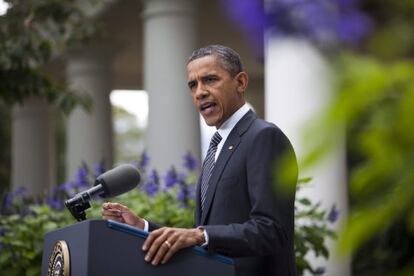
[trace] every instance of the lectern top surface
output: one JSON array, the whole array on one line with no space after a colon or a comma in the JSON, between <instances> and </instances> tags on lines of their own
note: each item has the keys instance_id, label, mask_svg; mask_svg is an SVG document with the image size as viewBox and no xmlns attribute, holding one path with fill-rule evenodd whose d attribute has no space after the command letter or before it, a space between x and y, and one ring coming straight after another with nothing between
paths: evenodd
<instances>
[{"instance_id":1,"label":"lectern top surface","mask_svg":"<svg viewBox=\"0 0 414 276\"><path fill-rule=\"evenodd\" d=\"M141 237L145 239L147 238L148 234L149 233L139 229L126 224L120 223L116 221L110 220L108 220L107 223L108 227L112 229L120 231L137 236ZM197 246L195 246L191 248L192 253L209 258L212 258L223 263L227 264L234 265L234 261L230 258L219 254L211 255L203 247Z\"/></svg>"}]
</instances>

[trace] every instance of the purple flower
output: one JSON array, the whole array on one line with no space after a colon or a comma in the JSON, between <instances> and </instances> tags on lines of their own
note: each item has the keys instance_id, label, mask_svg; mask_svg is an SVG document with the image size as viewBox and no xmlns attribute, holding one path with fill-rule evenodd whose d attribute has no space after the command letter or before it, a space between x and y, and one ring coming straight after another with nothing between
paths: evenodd
<instances>
[{"instance_id":1,"label":"purple flower","mask_svg":"<svg viewBox=\"0 0 414 276\"><path fill-rule=\"evenodd\" d=\"M148 180L143 186L143 190L150 196L154 196L159 190L160 183L159 182L159 178L158 174L156 170L152 170L148 178Z\"/></svg>"},{"instance_id":2,"label":"purple flower","mask_svg":"<svg viewBox=\"0 0 414 276\"><path fill-rule=\"evenodd\" d=\"M336 222L339 217L340 213L339 208L338 210L335 203L331 208L331 209L328 215L328 220L331 224L332 223Z\"/></svg>"},{"instance_id":3,"label":"purple flower","mask_svg":"<svg viewBox=\"0 0 414 276\"><path fill-rule=\"evenodd\" d=\"M183 157L184 162L183 163L184 168L185 168L190 171L193 171L197 169L198 167L198 163L195 157L195 156L192 155L191 152L187 152Z\"/></svg>"},{"instance_id":4,"label":"purple flower","mask_svg":"<svg viewBox=\"0 0 414 276\"><path fill-rule=\"evenodd\" d=\"M152 182L148 182L144 187L145 191L147 194L148 195L152 197L153 196L157 193L159 189L158 185L156 185L156 184Z\"/></svg>"},{"instance_id":5,"label":"purple flower","mask_svg":"<svg viewBox=\"0 0 414 276\"><path fill-rule=\"evenodd\" d=\"M178 201L182 202L186 202L187 196L187 190L185 186L180 186L180 188L177 194L177 197Z\"/></svg>"},{"instance_id":6,"label":"purple flower","mask_svg":"<svg viewBox=\"0 0 414 276\"><path fill-rule=\"evenodd\" d=\"M358 0L337 0L338 6L342 9L346 9L348 8L352 9L356 4L357 1L358 3Z\"/></svg>"},{"instance_id":7,"label":"purple flower","mask_svg":"<svg viewBox=\"0 0 414 276\"><path fill-rule=\"evenodd\" d=\"M159 185L160 181L158 173L155 169L153 169L149 176L149 181L155 183Z\"/></svg>"},{"instance_id":8,"label":"purple flower","mask_svg":"<svg viewBox=\"0 0 414 276\"><path fill-rule=\"evenodd\" d=\"M53 188L52 186L51 193L49 194L53 195L57 195L57 194L59 191L59 187L54 186Z\"/></svg>"},{"instance_id":9,"label":"purple flower","mask_svg":"<svg viewBox=\"0 0 414 276\"><path fill-rule=\"evenodd\" d=\"M180 189L178 191L177 196L177 200L182 203L181 204L180 207L185 208L188 206L189 197L188 193L189 195L188 187L184 184L185 185L180 185Z\"/></svg>"},{"instance_id":10,"label":"purple flower","mask_svg":"<svg viewBox=\"0 0 414 276\"><path fill-rule=\"evenodd\" d=\"M360 11L358 7L358 0L337 0L333 1L319 0L308 1L304 0L270 0L266 2L266 13L263 5L263 1L257 0L221 0L224 8L230 18L244 30L254 44L260 44L263 40L264 30L268 30L273 35L282 36L291 35L303 37L323 47L330 46L334 46L338 43L344 43L352 46L356 44L364 38L370 30L370 21L367 16Z\"/></svg>"},{"instance_id":11,"label":"purple flower","mask_svg":"<svg viewBox=\"0 0 414 276\"><path fill-rule=\"evenodd\" d=\"M73 182L66 182L68 183L61 184L58 189L64 192L70 197L74 196L76 192L75 191L75 183Z\"/></svg>"},{"instance_id":12,"label":"purple flower","mask_svg":"<svg viewBox=\"0 0 414 276\"><path fill-rule=\"evenodd\" d=\"M28 189L25 187L21 186L16 189L14 194L15 194L17 198L23 199L24 196Z\"/></svg>"},{"instance_id":13,"label":"purple flower","mask_svg":"<svg viewBox=\"0 0 414 276\"><path fill-rule=\"evenodd\" d=\"M164 178L165 184L165 186L167 189L173 187L178 181L177 173L173 167L169 170L168 170Z\"/></svg>"},{"instance_id":14,"label":"purple flower","mask_svg":"<svg viewBox=\"0 0 414 276\"><path fill-rule=\"evenodd\" d=\"M252 45L253 48L259 56L263 56L262 50L264 46L263 43L264 32L266 27L270 25L269 17L265 14L264 10L263 1L258 1L246 0L242 1L238 0L221 0L222 7L226 11L229 18L243 29L248 37L251 38L249 41Z\"/></svg>"},{"instance_id":15,"label":"purple flower","mask_svg":"<svg viewBox=\"0 0 414 276\"><path fill-rule=\"evenodd\" d=\"M64 183L59 186L59 190L66 191L73 189L73 182L66 182L68 183Z\"/></svg>"},{"instance_id":16,"label":"purple flower","mask_svg":"<svg viewBox=\"0 0 414 276\"><path fill-rule=\"evenodd\" d=\"M140 169L144 171L147 167L149 163L150 158L149 157L145 151L143 151L141 155L141 157L137 165L138 169Z\"/></svg>"},{"instance_id":17,"label":"purple flower","mask_svg":"<svg viewBox=\"0 0 414 276\"><path fill-rule=\"evenodd\" d=\"M4 205L6 210L12 207L13 203L14 196L12 192L8 192L6 195L4 202Z\"/></svg>"},{"instance_id":18,"label":"purple flower","mask_svg":"<svg viewBox=\"0 0 414 276\"><path fill-rule=\"evenodd\" d=\"M179 201L183 203L183 207L187 207L188 205L188 201L190 200L194 200L195 198L195 185L186 183L185 180L186 178L184 174L180 174L178 184L179 182L179 189L177 195L178 202Z\"/></svg>"},{"instance_id":19,"label":"purple flower","mask_svg":"<svg viewBox=\"0 0 414 276\"><path fill-rule=\"evenodd\" d=\"M86 165L84 165L78 169L74 183L75 186L78 187L85 187L89 186L89 183L87 177L89 173Z\"/></svg>"},{"instance_id":20,"label":"purple flower","mask_svg":"<svg viewBox=\"0 0 414 276\"><path fill-rule=\"evenodd\" d=\"M313 272L317 275L321 275L325 273L326 272L326 268L324 267L317 267L315 271Z\"/></svg>"},{"instance_id":21,"label":"purple flower","mask_svg":"<svg viewBox=\"0 0 414 276\"><path fill-rule=\"evenodd\" d=\"M94 173L94 177L96 178L102 174L106 171L105 166L105 165L104 161L102 161L98 164L93 164Z\"/></svg>"},{"instance_id":22,"label":"purple flower","mask_svg":"<svg viewBox=\"0 0 414 276\"><path fill-rule=\"evenodd\" d=\"M53 197L48 197L46 200L47 206L48 204L50 208L60 211L64 209L63 208L64 206L63 201Z\"/></svg>"},{"instance_id":23,"label":"purple flower","mask_svg":"<svg viewBox=\"0 0 414 276\"><path fill-rule=\"evenodd\" d=\"M360 41L371 31L373 27L373 23L365 16L361 13L356 11L352 11L345 14L336 22L336 31L340 40L347 44L352 45L356 45Z\"/></svg>"},{"instance_id":24,"label":"purple flower","mask_svg":"<svg viewBox=\"0 0 414 276\"><path fill-rule=\"evenodd\" d=\"M196 198L196 186L194 185L188 185L187 188L188 192L188 196L190 200L195 200Z\"/></svg>"}]
</instances>

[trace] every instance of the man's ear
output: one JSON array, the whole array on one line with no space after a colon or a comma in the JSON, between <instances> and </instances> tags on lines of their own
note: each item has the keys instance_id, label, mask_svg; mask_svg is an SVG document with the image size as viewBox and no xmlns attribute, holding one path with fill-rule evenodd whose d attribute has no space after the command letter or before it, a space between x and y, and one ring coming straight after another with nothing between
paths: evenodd
<instances>
[{"instance_id":1,"label":"man's ear","mask_svg":"<svg viewBox=\"0 0 414 276\"><path fill-rule=\"evenodd\" d=\"M239 93L243 93L247 88L248 82L248 76L246 72L242 71L243 72L239 72L235 77L236 82L237 80L238 87L237 85L237 90Z\"/></svg>"}]
</instances>

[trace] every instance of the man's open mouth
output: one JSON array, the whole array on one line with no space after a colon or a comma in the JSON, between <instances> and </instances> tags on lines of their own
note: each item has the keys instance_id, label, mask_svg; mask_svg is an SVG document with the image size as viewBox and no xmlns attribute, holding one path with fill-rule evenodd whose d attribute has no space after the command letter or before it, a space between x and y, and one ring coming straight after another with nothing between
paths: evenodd
<instances>
[{"instance_id":1,"label":"man's open mouth","mask_svg":"<svg viewBox=\"0 0 414 276\"><path fill-rule=\"evenodd\" d=\"M213 114L214 110L217 105L215 102L206 102L204 103L203 103L199 106L201 115L205 116L209 116L209 115Z\"/></svg>"},{"instance_id":2,"label":"man's open mouth","mask_svg":"<svg viewBox=\"0 0 414 276\"><path fill-rule=\"evenodd\" d=\"M206 102L208 103L204 103L200 105L200 111L204 111L205 110L213 107L216 106L216 103L212 102Z\"/></svg>"}]
</instances>

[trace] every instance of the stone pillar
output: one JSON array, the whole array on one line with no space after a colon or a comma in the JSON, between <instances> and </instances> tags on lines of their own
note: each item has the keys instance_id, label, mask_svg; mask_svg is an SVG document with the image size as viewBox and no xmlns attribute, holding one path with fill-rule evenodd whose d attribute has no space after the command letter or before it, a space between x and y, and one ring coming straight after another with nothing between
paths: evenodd
<instances>
[{"instance_id":1,"label":"stone pillar","mask_svg":"<svg viewBox=\"0 0 414 276\"><path fill-rule=\"evenodd\" d=\"M52 186L56 184L55 165L55 144L53 122L51 114L52 110L46 100L37 97L33 97L25 100L23 105L18 105L13 108L12 115L12 173L11 177L12 183L12 190L22 186L27 188L28 193L35 196L41 195L47 192Z\"/></svg>"},{"instance_id":2,"label":"stone pillar","mask_svg":"<svg viewBox=\"0 0 414 276\"><path fill-rule=\"evenodd\" d=\"M147 136L147 143L148 153L151 159L151 165L162 173L172 165L178 168L182 165L182 156L189 150L198 157L200 156L200 134L198 116L196 110L193 106L189 89L187 85L186 68L186 61L194 49L196 40L194 6L197 1L189 0L144 0L143 22L144 34L143 40L144 44L144 88L149 94L149 110Z\"/></svg>"},{"instance_id":3,"label":"stone pillar","mask_svg":"<svg viewBox=\"0 0 414 276\"><path fill-rule=\"evenodd\" d=\"M112 58L111 53L105 49L97 48L74 53L69 56L67 62L67 79L71 88L78 92L89 94L93 105L90 113L78 106L70 115L67 122L67 146L66 150L67 160L67 168L66 179L72 180L79 166L84 162L90 166L97 164L103 160L107 169L112 168L113 158L113 143L112 122L111 107L109 95L112 89Z\"/></svg>"},{"instance_id":4,"label":"stone pillar","mask_svg":"<svg viewBox=\"0 0 414 276\"><path fill-rule=\"evenodd\" d=\"M329 103L332 98L332 88L330 82L330 72L328 64L320 53L309 43L303 40L295 39L287 39L269 38L266 47L265 70L265 115L266 119L275 123L283 130L293 144L299 160L305 155L305 149L304 132L312 118L316 118ZM340 221L333 225L337 231L347 215L348 205L348 195L346 177L345 148L344 135L342 140L337 148L332 152L317 166L306 171L301 171L300 176L309 176L313 178L309 188L303 189L300 194L308 197L315 202L322 202L322 207L329 209L334 203L340 211ZM316 267L321 266L326 267L326 275L346 276L350 274L350 260L336 258L336 243L331 240L327 243L331 253L331 258L326 262L314 257L312 262Z\"/></svg>"}]
</instances>

